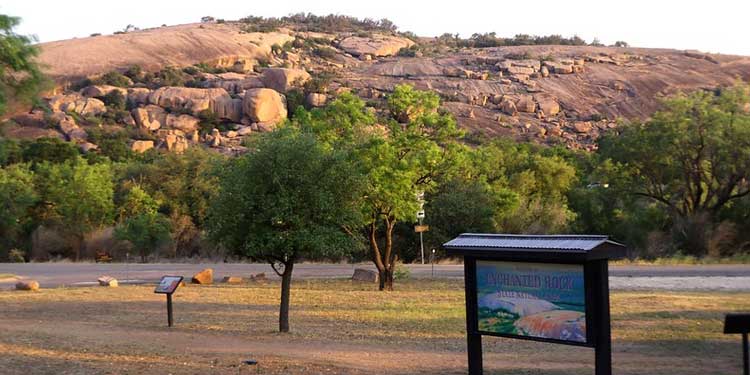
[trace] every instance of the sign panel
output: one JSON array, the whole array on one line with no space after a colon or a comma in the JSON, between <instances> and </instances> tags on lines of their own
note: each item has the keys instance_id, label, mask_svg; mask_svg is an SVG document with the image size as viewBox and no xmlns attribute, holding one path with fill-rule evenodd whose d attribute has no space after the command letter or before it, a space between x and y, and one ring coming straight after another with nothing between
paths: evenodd
<instances>
[{"instance_id":1,"label":"sign panel","mask_svg":"<svg viewBox=\"0 0 750 375\"><path fill-rule=\"evenodd\" d=\"M184 278L181 276L163 276L153 293L170 294L174 293L176 289L180 284Z\"/></svg>"},{"instance_id":2,"label":"sign panel","mask_svg":"<svg viewBox=\"0 0 750 375\"><path fill-rule=\"evenodd\" d=\"M429 231L429 225L415 225L415 227L414 228L416 233L420 233Z\"/></svg>"},{"instance_id":3,"label":"sign panel","mask_svg":"<svg viewBox=\"0 0 750 375\"><path fill-rule=\"evenodd\" d=\"M582 264L558 264L488 261L478 260L476 264L477 297L478 311L478 328L480 332L491 334L568 342L583 344L587 343L584 268Z\"/></svg>"}]
</instances>

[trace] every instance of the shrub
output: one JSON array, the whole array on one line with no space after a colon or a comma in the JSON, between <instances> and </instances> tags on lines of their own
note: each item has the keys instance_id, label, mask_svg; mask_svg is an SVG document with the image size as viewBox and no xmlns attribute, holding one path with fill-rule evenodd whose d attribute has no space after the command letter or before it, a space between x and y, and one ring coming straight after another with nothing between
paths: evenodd
<instances>
[{"instance_id":1,"label":"shrub","mask_svg":"<svg viewBox=\"0 0 750 375\"><path fill-rule=\"evenodd\" d=\"M418 46L414 45L410 47L403 47L397 52L397 56L404 57L416 57L417 53L417 47Z\"/></svg>"},{"instance_id":2,"label":"shrub","mask_svg":"<svg viewBox=\"0 0 750 375\"><path fill-rule=\"evenodd\" d=\"M25 252L21 250L17 249L11 249L8 254L8 258L9 262L14 263L25 263Z\"/></svg>"},{"instance_id":3,"label":"shrub","mask_svg":"<svg viewBox=\"0 0 750 375\"><path fill-rule=\"evenodd\" d=\"M113 90L100 98L105 104L108 107L115 110L126 110L126 99L124 95L118 90Z\"/></svg>"},{"instance_id":4,"label":"shrub","mask_svg":"<svg viewBox=\"0 0 750 375\"><path fill-rule=\"evenodd\" d=\"M92 81L94 84L98 84L115 86L120 87L128 87L132 82L129 78L122 74L116 71L111 71Z\"/></svg>"},{"instance_id":5,"label":"shrub","mask_svg":"<svg viewBox=\"0 0 750 375\"><path fill-rule=\"evenodd\" d=\"M394 272L394 279L399 280L403 280L408 279L411 277L411 273L409 269L401 263L399 263L401 262L397 263Z\"/></svg>"},{"instance_id":6,"label":"shrub","mask_svg":"<svg viewBox=\"0 0 750 375\"><path fill-rule=\"evenodd\" d=\"M313 54L324 59L331 59L335 58L337 54L335 50L329 47L317 47L313 50Z\"/></svg>"}]
</instances>

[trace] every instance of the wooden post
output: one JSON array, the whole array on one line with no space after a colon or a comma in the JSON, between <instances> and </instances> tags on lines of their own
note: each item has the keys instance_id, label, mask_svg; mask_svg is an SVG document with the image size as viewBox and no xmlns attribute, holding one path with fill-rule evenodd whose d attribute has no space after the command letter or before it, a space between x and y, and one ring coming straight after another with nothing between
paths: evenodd
<instances>
[{"instance_id":1,"label":"wooden post","mask_svg":"<svg viewBox=\"0 0 750 375\"><path fill-rule=\"evenodd\" d=\"M477 291L476 280L476 259L472 257L464 257L464 264L465 295L466 305L467 342L468 362L468 370L469 375L483 375L482 344L482 340L481 335L477 333L478 327Z\"/></svg>"},{"instance_id":2,"label":"wooden post","mask_svg":"<svg viewBox=\"0 0 750 375\"><path fill-rule=\"evenodd\" d=\"M594 300L596 301L595 311L596 327L591 327L595 330L595 375L612 375L611 352L611 338L610 315L609 296L608 273L608 260L596 260L592 268L595 274L593 278L595 282Z\"/></svg>"},{"instance_id":3,"label":"wooden post","mask_svg":"<svg viewBox=\"0 0 750 375\"><path fill-rule=\"evenodd\" d=\"M168 326L171 327L173 326L173 317L172 298L172 294L168 292L167 297L167 304L168 322Z\"/></svg>"}]
</instances>

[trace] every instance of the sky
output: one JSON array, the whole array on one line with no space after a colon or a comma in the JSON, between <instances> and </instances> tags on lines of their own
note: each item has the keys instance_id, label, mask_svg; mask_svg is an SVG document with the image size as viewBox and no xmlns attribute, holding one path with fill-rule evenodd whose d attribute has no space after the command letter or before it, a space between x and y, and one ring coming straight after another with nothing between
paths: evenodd
<instances>
[{"instance_id":1,"label":"sky","mask_svg":"<svg viewBox=\"0 0 750 375\"><path fill-rule=\"evenodd\" d=\"M403 31L411 31L421 36L435 36L447 32L467 37L474 33L495 32L500 36L511 36L522 33L536 35L559 34L566 36L578 35L588 41L597 38L606 45L621 40L638 47L693 49L713 53L750 55L750 29L747 24L750 13L750 0L675 1L671 0L580 0L490 1L476 0L470 1L348 0L318 1L282 0L211 1L171 0L88 1L76 0L1 0L0 13L21 17L23 21L16 31L21 34L33 34L42 42L89 36L93 33L110 34L131 24L142 28L198 22L203 15L232 20L249 15L264 16L284 16L292 13L309 12L320 15L340 14L372 19L389 18Z\"/></svg>"}]
</instances>

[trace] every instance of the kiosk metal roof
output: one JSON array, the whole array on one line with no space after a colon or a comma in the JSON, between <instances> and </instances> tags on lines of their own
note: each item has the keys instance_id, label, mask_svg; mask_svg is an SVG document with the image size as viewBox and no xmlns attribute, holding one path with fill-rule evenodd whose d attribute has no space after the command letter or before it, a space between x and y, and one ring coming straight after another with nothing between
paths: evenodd
<instances>
[{"instance_id":1,"label":"kiosk metal roof","mask_svg":"<svg viewBox=\"0 0 750 375\"><path fill-rule=\"evenodd\" d=\"M502 257L513 255L532 254L534 258L543 257L582 259L586 260L607 258L612 259L624 257L625 253L625 245L609 240L607 236L599 235L526 235L504 234L487 234L465 233L443 245L448 251L449 255L464 255Z\"/></svg>"}]
</instances>

